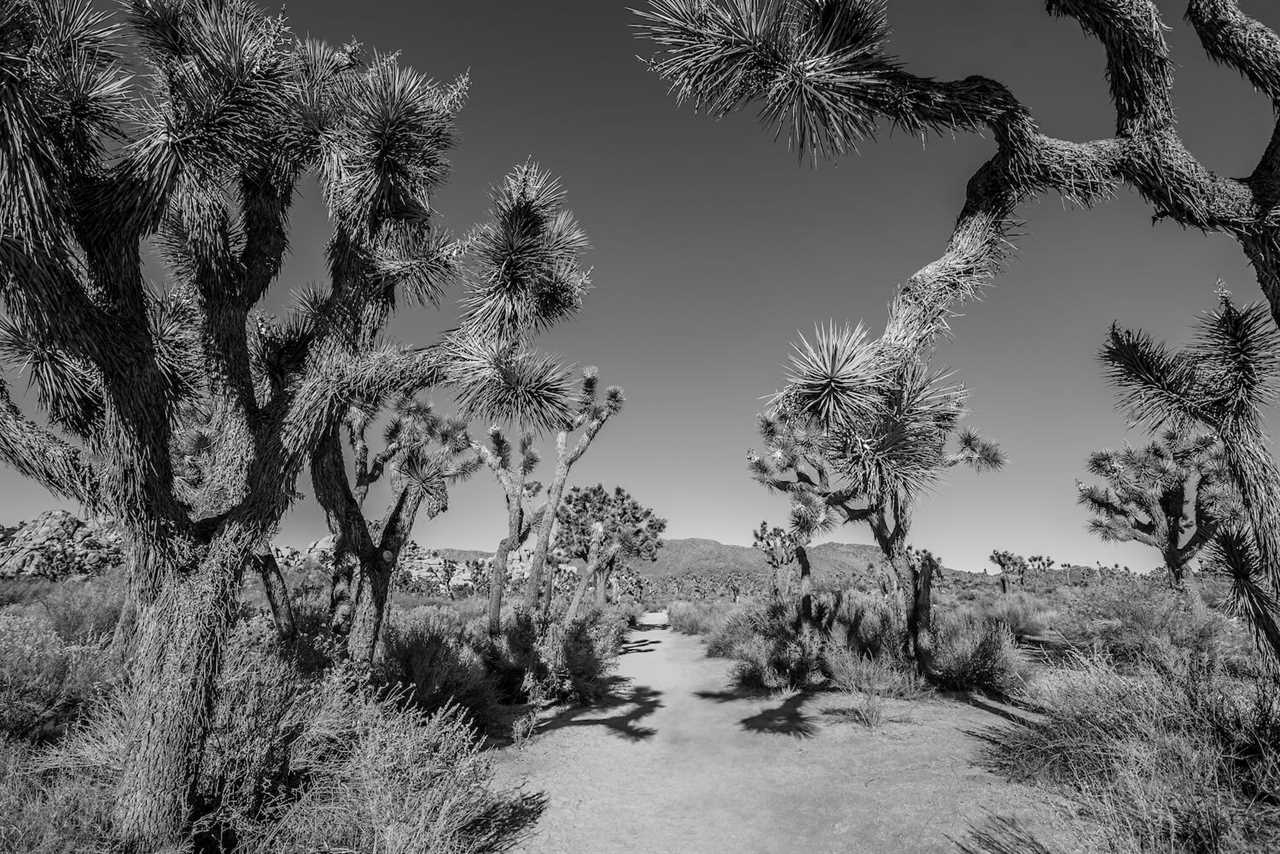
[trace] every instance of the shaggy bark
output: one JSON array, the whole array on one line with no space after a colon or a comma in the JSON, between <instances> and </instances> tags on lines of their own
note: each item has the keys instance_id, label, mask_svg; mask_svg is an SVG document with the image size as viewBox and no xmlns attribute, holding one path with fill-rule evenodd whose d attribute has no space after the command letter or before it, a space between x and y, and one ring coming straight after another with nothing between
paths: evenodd
<instances>
[{"instance_id":1,"label":"shaggy bark","mask_svg":"<svg viewBox=\"0 0 1280 854\"><path fill-rule=\"evenodd\" d=\"M813 628L813 608L811 567L805 545L798 543L795 548L795 557L799 570L799 593L801 626L806 630Z\"/></svg>"}]
</instances>

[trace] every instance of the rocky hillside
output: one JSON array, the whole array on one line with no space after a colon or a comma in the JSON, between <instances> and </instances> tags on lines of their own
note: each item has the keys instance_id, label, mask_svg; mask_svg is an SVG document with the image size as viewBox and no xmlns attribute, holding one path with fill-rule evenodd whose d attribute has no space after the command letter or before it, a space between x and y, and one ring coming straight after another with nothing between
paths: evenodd
<instances>
[{"instance_id":1,"label":"rocky hillside","mask_svg":"<svg viewBox=\"0 0 1280 854\"><path fill-rule=\"evenodd\" d=\"M110 521L84 521L64 510L48 510L29 521L12 526L0 526L0 579L31 578L56 579L79 575L95 575L120 564L123 559L123 536L118 526Z\"/></svg>"}]
</instances>

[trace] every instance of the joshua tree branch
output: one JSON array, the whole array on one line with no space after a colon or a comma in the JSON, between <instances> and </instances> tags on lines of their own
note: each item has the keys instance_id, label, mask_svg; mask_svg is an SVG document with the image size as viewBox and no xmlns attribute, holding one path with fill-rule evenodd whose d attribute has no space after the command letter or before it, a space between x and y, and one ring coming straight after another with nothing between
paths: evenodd
<instances>
[{"instance_id":1,"label":"joshua tree branch","mask_svg":"<svg viewBox=\"0 0 1280 854\"><path fill-rule=\"evenodd\" d=\"M0 456L22 475L32 478L54 494L77 501L93 509L98 503L100 486L97 472L84 460L81 451L25 418L9 396L7 385L0 380Z\"/></svg>"}]
</instances>

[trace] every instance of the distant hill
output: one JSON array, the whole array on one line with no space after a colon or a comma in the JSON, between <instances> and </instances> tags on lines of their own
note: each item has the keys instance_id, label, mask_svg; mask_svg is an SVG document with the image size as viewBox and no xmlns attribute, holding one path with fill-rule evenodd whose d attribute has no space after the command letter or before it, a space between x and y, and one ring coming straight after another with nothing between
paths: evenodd
<instances>
[{"instance_id":1,"label":"distant hill","mask_svg":"<svg viewBox=\"0 0 1280 854\"><path fill-rule=\"evenodd\" d=\"M714 575L737 571L765 574L769 570L762 554L754 548L729 544L702 538L666 539L655 562L639 562L633 566L640 575L648 577L666 577L698 572L708 575ZM866 544L826 543L808 549L815 580L821 581L827 578L848 577L865 571L869 563L879 563L880 555L878 548ZM433 550L448 559L462 561L489 558L492 552L442 548Z\"/></svg>"}]
</instances>

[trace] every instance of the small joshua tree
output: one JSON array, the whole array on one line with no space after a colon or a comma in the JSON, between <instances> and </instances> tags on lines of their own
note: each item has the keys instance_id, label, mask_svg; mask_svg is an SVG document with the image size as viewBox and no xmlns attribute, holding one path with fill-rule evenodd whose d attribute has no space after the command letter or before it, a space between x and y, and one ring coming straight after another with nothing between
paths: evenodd
<instances>
[{"instance_id":1,"label":"small joshua tree","mask_svg":"<svg viewBox=\"0 0 1280 854\"><path fill-rule=\"evenodd\" d=\"M1088 529L1106 542L1140 542L1159 551L1173 586L1182 585L1189 565L1213 539L1219 530L1238 521L1239 508L1218 440L1211 436L1191 436L1168 430L1143 447L1098 451L1089 457L1089 472L1105 480L1105 485L1086 486L1077 482L1080 503L1094 514Z\"/></svg>"},{"instance_id":2,"label":"small joshua tree","mask_svg":"<svg viewBox=\"0 0 1280 854\"><path fill-rule=\"evenodd\" d=\"M804 543L814 535L851 522L867 522L889 565L892 585L904 607L912 631L922 635L931 629L913 616L928 609L924 603L910 601L910 591L923 590L907 557L908 539L915 504L950 469L963 464L981 472L1000 468L1005 461L997 446L958 426L966 396L963 387L946 384L946 375L931 371L920 361L868 340L862 326L819 329L812 343L803 338L794 346L787 386L774 398L774 413L760 419L767 454L749 453L749 469L758 481L791 497L792 528ZM808 560L800 547L796 552L803 578ZM907 642L928 649L927 639L909 637Z\"/></svg>"},{"instance_id":3,"label":"small joshua tree","mask_svg":"<svg viewBox=\"0 0 1280 854\"><path fill-rule=\"evenodd\" d=\"M1206 554L1206 568L1225 573L1232 580L1232 603L1280 662L1280 627L1277 620L1276 594L1280 587L1280 472L1271 453L1263 417L1264 409L1275 397L1280 376L1280 334L1264 305L1237 307L1220 283L1218 308L1199 317L1194 343L1184 350L1172 350L1142 332L1113 326L1100 355L1108 376L1119 392L1119 405L1131 418L1154 429L1204 430L1220 443L1223 463L1242 510L1238 523L1221 527Z\"/></svg>"},{"instance_id":4,"label":"small joshua tree","mask_svg":"<svg viewBox=\"0 0 1280 854\"><path fill-rule=\"evenodd\" d=\"M597 485L589 488L573 487L556 510L558 523L556 549L586 563L566 616L566 623L576 619L588 585L594 584L597 606L607 605L607 587L611 573L618 567L636 560L655 560L662 545L661 535L666 528L666 520L656 516L653 510L643 506L621 487L616 487L612 493Z\"/></svg>"},{"instance_id":5,"label":"small joshua tree","mask_svg":"<svg viewBox=\"0 0 1280 854\"><path fill-rule=\"evenodd\" d=\"M776 526L770 529L766 522L762 521L759 527L753 531L753 547L763 554L772 571L772 593L775 597L788 595L790 591L790 565L795 561L798 544L796 534Z\"/></svg>"},{"instance_id":6,"label":"small joshua tree","mask_svg":"<svg viewBox=\"0 0 1280 854\"><path fill-rule=\"evenodd\" d=\"M431 406L407 395L393 404L393 415L383 430L383 447L372 453L366 435L376 410L353 405L346 420L347 436L354 458L354 487L348 488L347 470L339 456L322 453L313 458L312 477L323 506L330 511L332 523L338 530L331 601L331 623L347 635L347 649L352 661L366 665L373 662L379 649L383 622L389 602L390 584L419 512L431 520L448 509L448 485L471 476L481 464L471 448L464 421L438 416ZM390 504L377 522L366 519L363 510L370 486L384 479L390 480Z\"/></svg>"}]
</instances>

